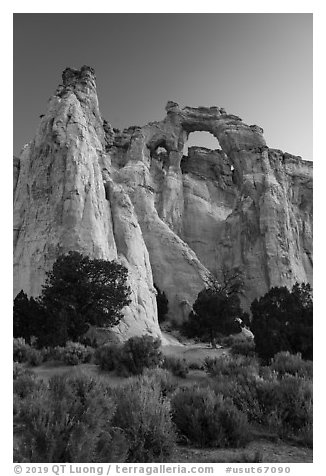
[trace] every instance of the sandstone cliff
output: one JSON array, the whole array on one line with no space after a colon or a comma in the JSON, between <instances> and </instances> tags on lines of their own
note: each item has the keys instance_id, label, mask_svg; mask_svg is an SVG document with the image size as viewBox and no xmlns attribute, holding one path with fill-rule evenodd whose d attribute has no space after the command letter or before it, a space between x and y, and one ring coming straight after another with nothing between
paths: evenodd
<instances>
[{"instance_id":1,"label":"sandstone cliff","mask_svg":"<svg viewBox=\"0 0 326 476\"><path fill-rule=\"evenodd\" d=\"M186 317L198 293L213 275L219 279L222 268L241 270L245 279L244 305L248 306L254 297L262 295L273 285L291 285L296 281L312 281L312 164L299 158L267 147L261 127L243 124L241 119L218 107L180 108L175 102L168 102L165 119L139 127L134 126L122 131L113 128L99 113L94 70L84 66L80 71L67 68L63 74L63 81L50 101L34 139L14 162L14 271L15 293L23 289L30 295L38 295L45 275L58 254L73 249L104 259L118 259L128 267L130 284L133 292L132 302L119 329L122 336L147 332L159 335L153 280L169 298L170 318L180 321ZM183 149L190 133L196 131L208 131L218 139L221 151L195 147L189 148L188 156L183 156Z\"/></svg>"},{"instance_id":2,"label":"sandstone cliff","mask_svg":"<svg viewBox=\"0 0 326 476\"><path fill-rule=\"evenodd\" d=\"M74 249L95 258L118 259L129 268L129 283L132 289L132 304L125 311L125 320L118 328L124 335L141 334L145 329L155 335L160 335L157 319L156 301L148 252L130 198L119 185L103 181L105 157L105 134L98 107L94 71L84 66L81 71L66 69L63 74L63 82L49 102L47 112L42 119L34 140L23 150L19 163L15 168L17 178L14 197L14 294L22 289L30 295L39 295L46 271L50 269L58 254Z\"/></svg>"}]
</instances>

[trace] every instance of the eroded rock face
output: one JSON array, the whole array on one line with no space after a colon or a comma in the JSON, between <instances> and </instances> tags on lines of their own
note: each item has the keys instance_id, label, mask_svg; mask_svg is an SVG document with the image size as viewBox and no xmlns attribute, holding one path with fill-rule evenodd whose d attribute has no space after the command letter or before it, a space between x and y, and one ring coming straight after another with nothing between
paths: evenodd
<instances>
[{"instance_id":1,"label":"eroded rock face","mask_svg":"<svg viewBox=\"0 0 326 476\"><path fill-rule=\"evenodd\" d=\"M149 332L159 335L153 280L169 299L169 317L180 322L186 318L197 295L213 276L220 278L222 268L242 270L245 280L244 306L248 307L253 298L264 294L270 287L312 281L312 164L290 155L267 147L261 127L243 124L241 119L218 107L182 108L171 100L166 107L167 116L162 121L118 131L102 118L98 106L94 72L89 66L78 70L67 68L63 74L63 83L52 98L34 139L15 162L14 247L15 293L22 289L33 295L39 294L45 274L59 253L74 249L94 257L118 259L128 267L130 284L133 292L132 302L118 330L123 337ZM190 133L196 131L208 131L218 139L221 151L195 147L189 148L188 156L183 156L184 145Z\"/></svg>"},{"instance_id":2,"label":"eroded rock face","mask_svg":"<svg viewBox=\"0 0 326 476\"><path fill-rule=\"evenodd\" d=\"M98 107L94 73L91 68L83 67L81 71L68 69L63 74L63 83L50 100L47 113L43 117L35 138L24 150L20 158L20 170L14 197L14 294L22 289L30 295L39 295L45 276L45 272L51 268L57 256L70 250L76 250L93 258L116 259L126 265L129 271L129 283L132 289L132 303L126 311L123 325L120 330L125 335L143 333L145 328L154 335L160 335L157 319L156 302L148 253L142 237L132 203L124 191L112 185L110 193L106 190L105 171L105 133Z\"/></svg>"}]
</instances>

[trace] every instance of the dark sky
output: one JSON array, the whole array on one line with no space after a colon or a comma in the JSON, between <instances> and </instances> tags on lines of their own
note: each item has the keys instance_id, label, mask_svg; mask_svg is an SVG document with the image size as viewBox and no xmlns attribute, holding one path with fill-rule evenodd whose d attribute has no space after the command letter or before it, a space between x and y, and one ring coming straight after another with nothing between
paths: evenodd
<instances>
[{"instance_id":1,"label":"dark sky","mask_svg":"<svg viewBox=\"0 0 326 476\"><path fill-rule=\"evenodd\" d=\"M79 67L85 64L95 68L100 107L103 116L115 127L122 128L131 125L142 125L150 121L164 119L166 101L173 100L184 106L220 106L230 113L238 115L248 124L257 124L262 127L268 145L312 160L312 14L139 14L108 14L14 14L14 153L18 155L22 146L33 138L41 114L45 112L47 100L61 81L61 73L66 66ZM215 148L219 145L212 136L207 140L204 133L192 134L189 143Z\"/></svg>"}]
</instances>

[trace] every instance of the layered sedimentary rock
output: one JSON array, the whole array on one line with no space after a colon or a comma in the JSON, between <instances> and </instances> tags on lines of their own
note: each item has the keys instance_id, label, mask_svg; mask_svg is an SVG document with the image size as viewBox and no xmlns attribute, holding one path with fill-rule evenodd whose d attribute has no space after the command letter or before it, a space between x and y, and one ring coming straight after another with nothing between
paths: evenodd
<instances>
[{"instance_id":1,"label":"layered sedimentary rock","mask_svg":"<svg viewBox=\"0 0 326 476\"><path fill-rule=\"evenodd\" d=\"M181 321L186 318L198 293L213 277L220 278L222 269L242 271L245 283L243 303L247 307L253 298L262 295L272 286L312 281L312 164L297 157L267 147L260 126L243 124L241 119L217 107L181 108L174 102L167 102L165 119L140 127L134 126L122 131L113 128L99 113L94 71L87 66L78 71L68 68L63 75L63 83L50 100L47 113L43 117L35 138L14 162L15 293L22 289L31 294L38 295L45 275L58 254L74 249L95 257L120 260L128 267L133 299L119 328L121 335L140 334L148 331L159 336L153 282L166 292L169 302L169 317ZM222 150L212 150L196 147L189 148L188 156L183 156L183 149L190 133L196 131L208 131L217 138Z\"/></svg>"}]
</instances>

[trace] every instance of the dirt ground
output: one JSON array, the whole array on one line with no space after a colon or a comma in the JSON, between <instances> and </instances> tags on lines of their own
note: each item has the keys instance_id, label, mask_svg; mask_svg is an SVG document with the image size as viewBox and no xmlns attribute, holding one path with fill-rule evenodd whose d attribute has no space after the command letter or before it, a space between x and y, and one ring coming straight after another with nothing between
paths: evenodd
<instances>
[{"instance_id":1,"label":"dirt ground","mask_svg":"<svg viewBox=\"0 0 326 476\"><path fill-rule=\"evenodd\" d=\"M312 449L290 445L283 442L272 442L263 439L253 441L244 448L217 449L195 448L184 446L179 446L172 462L185 463L236 463L255 462L254 457L258 452L259 458L258 462L267 463L313 463L313 453Z\"/></svg>"},{"instance_id":2,"label":"dirt ground","mask_svg":"<svg viewBox=\"0 0 326 476\"><path fill-rule=\"evenodd\" d=\"M186 360L188 364L195 363L202 364L207 357L212 358L221 356L228 353L228 350L224 348L213 348L207 344L201 343L199 344L186 344L181 346L175 345L168 345L162 346L162 353L166 356L174 356Z\"/></svg>"}]
</instances>

